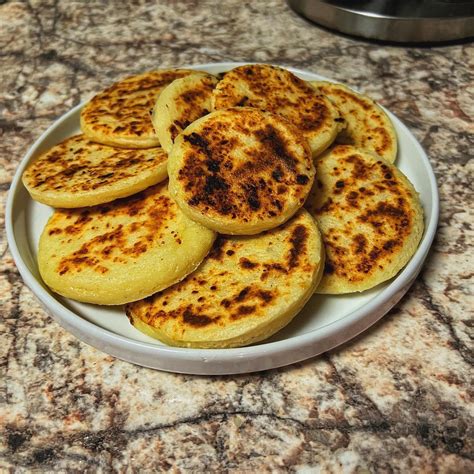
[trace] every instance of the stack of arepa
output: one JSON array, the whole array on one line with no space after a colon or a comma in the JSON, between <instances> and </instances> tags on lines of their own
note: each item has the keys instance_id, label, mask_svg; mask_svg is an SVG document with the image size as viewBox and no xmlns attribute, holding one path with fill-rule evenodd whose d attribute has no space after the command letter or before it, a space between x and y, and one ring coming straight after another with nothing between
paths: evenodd
<instances>
[{"instance_id":1,"label":"stack of arepa","mask_svg":"<svg viewBox=\"0 0 474 474\"><path fill-rule=\"evenodd\" d=\"M241 65L219 77L200 71L180 69L154 71L122 80L95 96L80 113L82 134L70 137L37 158L24 172L23 181L33 199L56 208L41 236L38 254L40 272L45 283L56 293L79 301L101 305L123 305L131 324L139 330L172 346L213 348L243 346L266 339L291 321L314 293L337 294L364 291L390 279L408 262L418 246L423 230L423 213L417 193L406 177L395 166L398 140L389 118L375 102L338 83L303 81L286 69L268 65Z\"/></svg>"}]
</instances>

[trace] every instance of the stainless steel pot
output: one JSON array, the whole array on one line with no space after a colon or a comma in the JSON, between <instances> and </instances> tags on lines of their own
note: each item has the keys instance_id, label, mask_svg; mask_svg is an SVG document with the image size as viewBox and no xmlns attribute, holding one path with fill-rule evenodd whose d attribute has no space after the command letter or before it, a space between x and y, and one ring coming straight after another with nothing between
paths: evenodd
<instances>
[{"instance_id":1,"label":"stainless steel pot","mask_svg":"<svg viewBox=\"0 0 474 474\"><path fill-rule=\"evenodd\" d=\"M289 5L297 12L307 18L322 25L344 33L374 39L402 42L432 42L456 40L474 37L474 0L325 0L288 0Z\"/></svg>"}]
</instances>

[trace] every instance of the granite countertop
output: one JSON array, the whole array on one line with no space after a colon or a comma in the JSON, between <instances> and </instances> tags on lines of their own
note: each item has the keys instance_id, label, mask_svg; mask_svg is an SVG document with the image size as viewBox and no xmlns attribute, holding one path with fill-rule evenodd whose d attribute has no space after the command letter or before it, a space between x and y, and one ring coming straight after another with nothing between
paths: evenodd
<instances>
[{"instance_id":1,"label":"granite countertop","mask_svg":"<svg viewBox=\"0 0 474 474\"><path fill-rule=\"evenodd\" d=\"M377 44L342 36L314 26L292 12L283 0L260 2L242 1L70 2L34 0L22 2L0 2L0 135L0 174L1 218L0 247L1 378L0 387L0 470L10 472L46 471L89 472L103 471L242 472L266 471L343 472L474 472L472 381L473 345L472 250L472 163L474 99L473 79L474 47L469 44L429 47L404 47ZM427 151L437 176L441 199L441 217L436 239L422 273L402 301L374 327L342 347L305 362L260 373L221 377L177 375L143 368L113 358L73 338L50 317L22 281L9 252L3 227L6 194L18 163L40 133L68 109L122 76L155 68L219 61L260 61L304 68L357 87L388 107L409 127Z\"/></svg>"}]
</instances>

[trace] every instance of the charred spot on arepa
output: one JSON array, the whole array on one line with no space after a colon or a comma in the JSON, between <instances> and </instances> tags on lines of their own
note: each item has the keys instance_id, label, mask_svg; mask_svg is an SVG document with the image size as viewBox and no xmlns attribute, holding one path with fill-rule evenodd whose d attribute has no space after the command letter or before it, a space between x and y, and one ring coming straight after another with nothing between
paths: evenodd
<instances>
[{"instance_id":1,"label":"charred spot on arepa","mask_svg":"<svg viewBox=\"0 0 474 474\"><path fill-rule=\"evenodd\" d=\"M244 288L236 290L235 292L228 297L224 298L220 301L220 305L227 310L229 315L228 318L232 320L240 319L248 315L251 315L255 317L264 316L264 309L267 305L271 305L273 301L277 299L279 295L278 289L263 289L256 282L251 286L245 286Z\"/></svg>"},{"instance_id":2,"label":"charred spot on arepa","mask_svg":"<svg viewBox=\"0 0 474 474\"><path fill-rule=\"evenodd\" d=\"M198 314L193 312L190 305L184 311L182 316L183 320L183 323L193 326L201 327L206 326L214 322L218 317L214 319L204 314Z\"/></svg>"},{"instance_id":3,"label":"charred spot on arepa","mask_svg":"<svg viewBox=\"0 0 474 474\"><path fill-rule=\"evenodd\" d=\"M291 244L288 260L288 265L290 269L298 265L298 261L306 249L306 242L308 238L308 229L303 225L298 225L293 231L289 240Z\"/></svg>"},{"instance_id":4,"label":"charred spot on arepa","mask_svg":"<svg viewBox=\"0 0 474 474\"><path fill-rule=\"evenodd\" d=\"M173 148L169 158L170 188L181 207L201 223L224 233L255 233L251 228L257 226L262 230L285 220L282 216L293 214L304 202L314 180L314 167L307 143L297 130L275 115L249 108L236 108L214 112L194 123L182 133ZM236 228L242 224L242 232Z\"/></svg>"},{"instance_id":5,"label":"charred spot on arepa","mask_svg":"<svg viewBox=\"0 0 474 474\"><path fill-rule=\"evenodd\" d=\"M191 327L201 328L218 322L220 318L219 316L210 317L202 312L202 308L200 305L190 304L183 305L183 306L172 310L156 309L153 305L162 294L156 294L145 300L136 304L148 305L142 318L149 324L156 325L166 324L169 320L174 320L179 323L182 327L190 326ZM127 306L126 311L130 316L129 318L133 325L133 312L131 306ZM167 302L163 300L162 305L167 307Z\"/></svg>"},{"instance_id":6,"label":"charred spot on arepa","mask_svg":"<svg viewBox=\"0 0 474 474\"><path fill-rule=\"evenodd\" d=\"M243 257L239 260L239 264L241 268L245 270L248 269L253 269L259 266L259 263L255 261L253 261L245 257Z\"/></svg>"},{"instance_id":7,"label":"charred spot on arepa","mask_svg":"<svg viewBox=\"0 0 474 474\"><path fill-rule=\"evenodd\" d=\"M209 259L212 259L217 261L221 261L224 255L224 251L227 244L228 246L228 242L224 236L218 236L214 242L213 246L208 256Z\"/></svg>"}]
</instances>

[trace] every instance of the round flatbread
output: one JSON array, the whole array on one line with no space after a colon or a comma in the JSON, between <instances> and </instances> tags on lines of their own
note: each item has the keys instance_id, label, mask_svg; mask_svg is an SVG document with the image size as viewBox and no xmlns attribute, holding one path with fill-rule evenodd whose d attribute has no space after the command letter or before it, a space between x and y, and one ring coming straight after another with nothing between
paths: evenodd
<instances>
[{"instance_id":1,"label":"round flatbread","mask_svg":"<svg viewBox=\"0 0 474 474\"><path fill-rule=\"evenodd\" d=\"M167 154L159 147L144 149L123 149L92 142L83 135L76 135L65 140L40 156L24 172L22 178L24 184L33 199L53 207L72 208L91 206L104 203L136 193L167 178Z\"/></svg>"},{"instance_id":2,"label":"round flatbread","mask_svg":"<svg viewBox=\"0 0 474 474\"><path fill-rule=\"evenodd\" d=\"M183 131L187 126L197 119L209 113L211 109L211 100L212 92L218 82L217 77L204 73L197 73L175 80L171 84L164 88L157 101L153 110L152 121L158 138L163 148L168 154L172 146L177 135Z\"/></svg>"},{"instance_id":3,"label":"round flatbread","mask_svg":"<svg viewBox=\"0 0 474 474\"><path fill-rule=\"evenodd\" d=\"M405 266L417 249L423 232L423 212L417 192L408 180L395 166L371 153L346 145L338 145L317 159L316 164L317 177L311 195L308 199L307 206L316 219L322 233L327 255L324 276L316 292L334 294L361 291L371 288L393 277Z\"/></svg>"},{"instance_id":4,"label":"round flatbread","mask_svg":"<svg viewBox=\"0 0 474 474\"><path fill-rule=\"evenodd\" d=\"M210 249L215 238L214 232L187 218L170 197L167 190L167 183L163 182L137 194L111 203L82 209L56 210L48 222L40 238L38 256L39 269L44 282L55 292L78 301L106 305L121 304L141 299L178 282L197 267Z\"/></svg>"},{"instance_id":5,"label":"round flatbread","mask_svg":"<svg viewBox=\"0 0 474 474\"><path fill-rule=\"evenodd\" d=\"M160 144L153 127L151 120L151 113L159 95L164 88L174 80L195 72L190 70L174 69L172 70L158 70L130 77L116 83L94 97L83 107L81 114L81 129L86 136L93 141L113 146L129 148L143 148L154 147Z\"/></svg>"},{"instance_id":6,"label":"round flatbread","mask_svg":"<svg viewBox=\"0 0 474 474\"><path fill-rule=\"evenodd\" d=\"M214 112L194 122L178 136L169 155L168 167L170 192L184 212L191 218L216 231L226 234L255 234L280 225L292 216L303 204L310 190L314 177L314 166L307 142L295 128L278 115L246 107L237 107Z\"/></svg>"},{"instance_id":7,"label":"round flatbread","mask_svg":"<svg viewBox=\"0 0 474 474\"><path fill-rule=\"evenodd\" d=\"M313 293L321 277L324 258L323 246L317 226L309 214L303 209L282 227L251 237L219 237L215 243L212 251L197 270L181 282L144 300L127 305L126 312L132 324L141 331L170 345L200 348L226 348L246 345L266 339L288 324L304 305Z\"/></svg>"},{"instance_id":8,"label":"round flatbread","mask_svg":"<svg viewBox=\"0 0 474 474\"><path fill-rule=\"evenodd\" d=\"M397 159L397 137L395 129L390 119L381 107L369 97L362 95L343 85L324 81L312 81L311 83L316 90L329 98L337 107L346 123L346 126L336 138L336 143L352 145L373 152L392 163Z\"/></svg>"},{"instance_id":9,"label":"round flatbread","mask_svg":"<svg viewBox=\"0 0 474 474\"><path fill-rule=\"evenodd\" d=\"M326 149L334 140L344 123L340 118L338 111L326 97L317 93L313 87L287 70L279 67L261 64L252 64L238 67L226 73L213 92L213 106L214 110L223 109L235 106L244 106L253 107L281 115L298 128L308 141L314 157Z\"/></svg>"}]
</instances>

